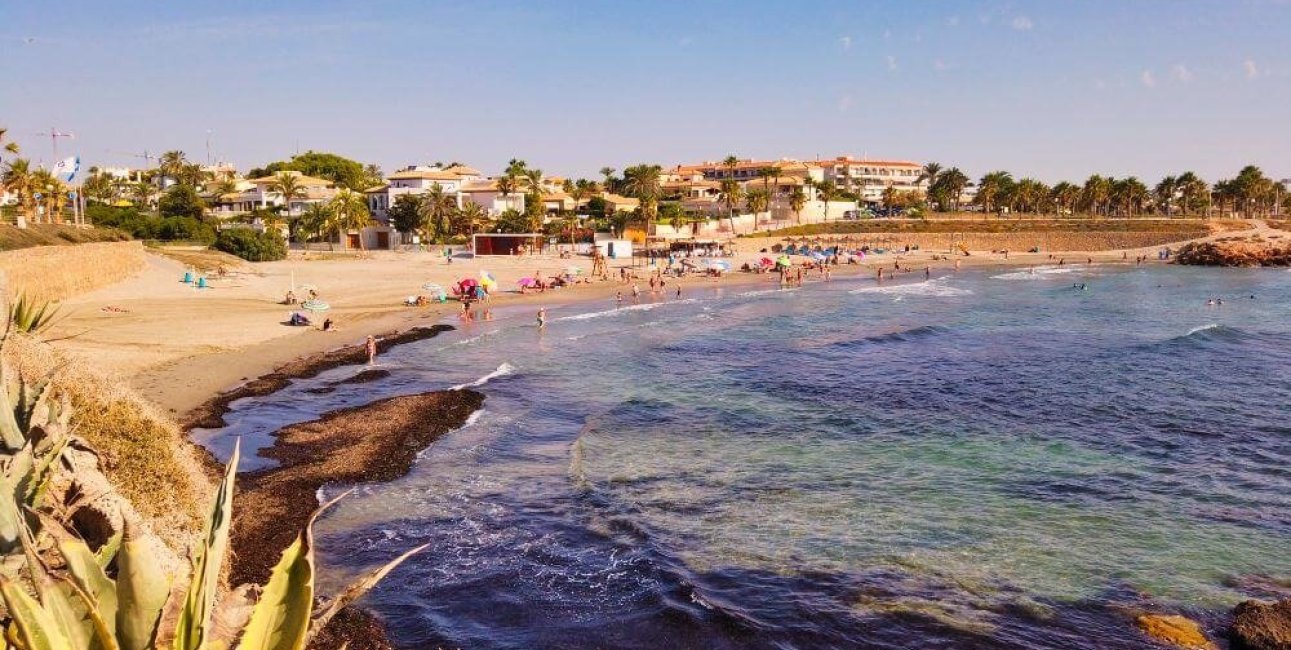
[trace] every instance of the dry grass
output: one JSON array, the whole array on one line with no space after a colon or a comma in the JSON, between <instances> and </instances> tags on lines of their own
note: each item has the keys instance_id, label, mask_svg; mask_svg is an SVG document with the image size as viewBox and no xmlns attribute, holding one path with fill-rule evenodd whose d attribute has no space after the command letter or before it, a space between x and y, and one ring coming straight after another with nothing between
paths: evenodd
<instances>
[{"instance_id":1,"label":"dry grass","mask_svg":"<svg viewBox=\"0 0 1291 650\"><path fill-rule=\"evenodd\" d=\"M81 228L70 226L43 224L33 224L23 230L7 224L0 224L0 251L5 251L40 246L50 246L96 242L125 241L130 239L129 235L118 230L107 228Z\"/></svg>"},{"instance_id":2,"label":"dry grass","mask_svg":"<svg viewBox=\"0 0 1291 650\"><path fill-rule=\"evenodd\" d=\"M142 270L146 264L144 248L139 242L124 241L80 244L76 246L49 246L0 252L0 272L10 288L18 288L36 302L61 300L121 281Z\"/></svg>"},{"instance_id":3,"label":"dry grass","mask_svg":"<svg viewBox=\"0 0 1291 650\"><path fill-rule=\"evenodd\" d=\"M235 256L219 251L201 248L187 248L158 246L150 249L164 256L173 259L202 273L220 272L249 271L250 267L245 261Z\"/></svg>"},{"instance_id":4,"label":"dry grass","mask_svg":"<svg viewBox=\"0 0 1291 650\"><path fill-rule=\"evenodd\" d=\"M68 362L46 345L26 336L13 335L4 350L22 377L34 379L61 365L55 380L55 387L66 392L76 407L72 422L74 434L85 439L100 457L103 472L117 489L147 521L151 528L176 552L182 553L203 525L204 509L212 491L212 485L197 450L187 441L176 424L120 382L97 372L82 363Z\"/></svg>"}]
</instances>

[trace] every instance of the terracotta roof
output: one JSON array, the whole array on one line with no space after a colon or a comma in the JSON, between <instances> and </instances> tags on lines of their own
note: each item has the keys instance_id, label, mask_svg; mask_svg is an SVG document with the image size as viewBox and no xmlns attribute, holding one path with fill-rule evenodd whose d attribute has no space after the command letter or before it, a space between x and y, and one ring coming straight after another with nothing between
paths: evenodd
<instances>
[{"instance_id":1,"label":"terracotta roof","mask_svg":"<svg viewBox=\"0 0 1291 650\"><path fill-rule=\"evenodd\" d=\"M463 165L453 165L443 170L443 172L463 175L483 176L482 172L470 167Z\"/></svg>"},{"instance_id":2,"label":"terracotta roof","mask_svg":"<svg viewBox=\"0 0 1291 650\"><path fill-rule=\"evenodd\" d=\"M475 181L464 184L459 191L468 193L473 192L494 192L498 191L496 181L489 180L487 181Z\"/></svg>"},{"instance_id":3,"label":"terracotta roof","mask_svg":"<svg viewBox=\"0 0 1291 650\"><path fill-rule=\"evenodd\" d=\"M639 205L639 199L624 196L611 193L603 193L602 198L609 203L630 205L635 204Z\"/></svg>"},{"instance_id":4,"label":"terracotta roof","mask_svg":"<svg viewBox=\"0 0 1291 650\"><path fill-rule=\"evenodd\" d=\"M445 171L423 170L405 170L390 174L387 178L391 180L401 180L420 179L431 180L454 181L460 180L460 176L455 173L450 173Z\"/></svg>"},{"instance_id":5,"label":"terracotta roof","mask_svg":"<svg viewBox=\"0 0 1291 650\"><path fill-rule=\"evenodd\" d=\"M842 156L838 158L814 161L821 166L832 166L840 164L869 166L880 167L903 167L922 168L921 164L915 162L909 161L866 159L854 159L849 156Z\"/></svg>"},{"instance_id":6,"label":"terracotta roof","mask_svg":"<svg viewBox=\"0 0 1291 650\"><path fill-rule=\"evenodd\" d=\"M295 177L301 186L329 186L334 183L329 180L314 177L306 176L299 172L293 171L279 172ZM259 185L267 185L276 181L276 174L255 179L251 179L249 182Z\"/></svg>"},{"instance_id":7,"label":"terracotta roof","mask_svg":"<svg viewBox=\"0 0 1291 650\"><path fill-rule=\"evenodd\" d=\"M376 193L385 191L389 188L389 184L384 184L376 186L364 190L364 193Z\"/></svg>"}]
</instances>

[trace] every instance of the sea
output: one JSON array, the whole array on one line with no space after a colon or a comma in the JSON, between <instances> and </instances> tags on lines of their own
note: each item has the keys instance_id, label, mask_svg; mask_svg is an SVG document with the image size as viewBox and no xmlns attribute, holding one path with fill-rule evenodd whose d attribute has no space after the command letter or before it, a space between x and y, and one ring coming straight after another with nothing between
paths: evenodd
<instances>
[{"instance_id":1,"label":"sea","mask_svg":"<svg viewBox=\"0 0 1291 650\"><path fill-rule=\"evenodd\" d=\"M1137 612L1183 613L1218 637L1233 605L1291 576L1291 274L1287 270L1075 265L910 274L887 280L838 276L785 290L766 284L696 288L624 302L574 300L549 308L547 328L536 328L533 307L498 308L492 321L457 322L458 331L395 348L378 361L391 376L320 395L309 391L364 369L340 367L271 395L236 402L225 429L199 432L198 439L222 456L242 437L246 470L265 465L254 454L280 426L394 395L467 387L487 395L482 411L420 453L410 475L388 483L362 486L317 524L322 594L415 546L430 545L389 576L362 603L385 620L397 645L410 648L914 648L1118 649L1150 645L1133 623Z\"/></svg>"}]
</instances>

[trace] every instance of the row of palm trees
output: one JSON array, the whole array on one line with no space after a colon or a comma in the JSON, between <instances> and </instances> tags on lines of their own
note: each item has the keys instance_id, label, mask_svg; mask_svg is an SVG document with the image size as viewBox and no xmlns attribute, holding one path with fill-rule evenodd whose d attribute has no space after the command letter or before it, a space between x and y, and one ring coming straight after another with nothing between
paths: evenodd
<instances>
[{"instance_id":1,"label":"row of palm trees","mask_svg":"<svg viewBox=\"0 0 1291 650\"><path fill-rule=\"evenodd\" d=\"M1217 182L1212 187L1192 171L1165 177L1152 188L1136 177L1117 178L1095 174L1082 183L1060 182L1051 186L1033 178L1015 179L1008 171L993 171L983 175L977 183L973 202L985 212L1045 213L1135 217L1150 214L1169 216L1187 215L1234 214L1250 217L1280 212L1279 204L1285 197L1280 184L1267 176L1257 166L1247 165L1234 178ZM918 179L928 185L926 201L934 210L960 211L964 192L972 185L967 175L957 168L944 169L938 163L927 163ZM901 201L893 193L891 202ZM885 203L891 204L885 194ZM924 197L915 196L915 202Z\"/></svg>"}]
</instances>

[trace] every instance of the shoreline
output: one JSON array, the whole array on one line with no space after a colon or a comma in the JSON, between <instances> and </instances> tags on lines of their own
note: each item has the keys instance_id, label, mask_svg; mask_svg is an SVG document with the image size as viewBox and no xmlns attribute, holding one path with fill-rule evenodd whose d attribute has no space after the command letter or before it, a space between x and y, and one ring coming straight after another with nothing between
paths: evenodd
<instances>
[{"instance_id":1,"label":"shoreline","mask_svg":"<svg viewBox=\"0 0 1291 650\"><path fill-rule=\"evenodd\" d=\"M283 371L290 375L293 368L306 368L331 352L360 347L365 336L396 337L421 329L440 327L458 311L458 303L451 301L419 308L383 306L358 310L346 315L340 329L332 333L315 330L284 332L281 336L243 346L179 358L139 370L127 381L142 395L176 417L185 428L219 428L221 422L205 412L218 399L238 392L226 401L274 392L263 388L244 389ZM1046 253L1000 255L979 253L971 257L931 260L941 252L913 251L831 268L835 279L873 277L879 267L891 270L894 262L899 262L914 275L929 266L935 276L954 272L953 263L958 260L963 270L1040 266L1055 263ZM613 279L542 293L521 294L509 291L494 297L493 309L527 306L548 308L612 299L616 291L628 291L630 287ZM683 292L705 287L730 287L774 285L775 274L758 274L734 271L719 278L702 277L668 278L668 292L679 286ZM1089 258L1095 263L1125 264L1124 251L1064 252L1074 266L1083 266ZM644 277L650 267L634 267ZM886 277L896 280L908 274L904 272ZM337 335L344 336L345 345L337 346ZM732 263L748 257L747 253L731 259ZM1155 258L1145 263L1160 264Z\"/></svg>"}]
</instances>

